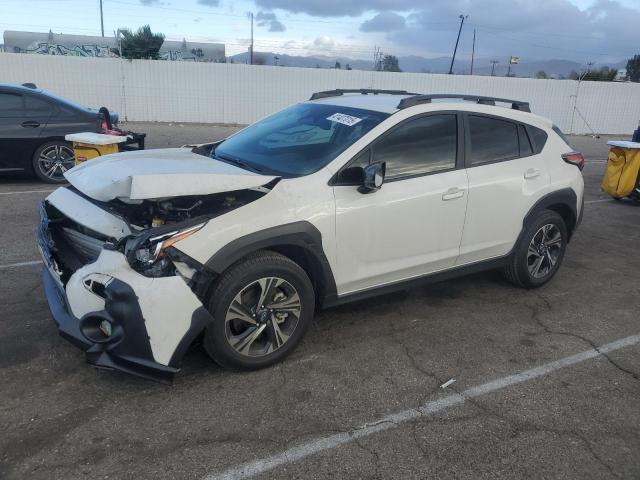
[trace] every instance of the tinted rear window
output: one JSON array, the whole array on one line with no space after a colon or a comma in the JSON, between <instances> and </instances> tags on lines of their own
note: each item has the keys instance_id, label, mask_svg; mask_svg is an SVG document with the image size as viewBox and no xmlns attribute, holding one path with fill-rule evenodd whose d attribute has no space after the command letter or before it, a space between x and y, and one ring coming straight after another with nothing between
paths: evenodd
<instances>
[{"instance_id":1,"label":"tinted rear window","mask_svg":"<svg viewBox=\"0 0 640 480\"><path fill-rule=\"evenodd\" d=\"M0 93L0 117L19 117L23 116L23 100L22 95L5 93Z\"/></svg>"},{"instance_id":2,"label":"tinted rear window","mask_svg":"<svg viewBox=\"0 0 640 480\"><path fill-rule=\"evenodd\" d=\"M39 98L27 95L25 97L25 111L27 115L49 115L53 108L51 104Z\"/></svg>"},{"instance_id":3,"label":"tinted rear window","mask_svg":"<svg viewBox=\"0 0 640 480\"><path fill-rule=\"evenodd\" d=\"M469 115L469 121L471 148L471 163L475 165L480 164L516 158L519 156L519 142L517 124L510 122L488 117Z\"/></svg>"},{"instance_id":4,"label":"tinted rear window","mask_svg":"<svg viewBox=\"0 0 640 480\"><path fill-rule=\"evenodd\" d=\"M530 141L525 129L523 125L519 125L518 128L520 148L520 156L523 157L533 155L533 149Z\"/></svg>"}]
</instances>

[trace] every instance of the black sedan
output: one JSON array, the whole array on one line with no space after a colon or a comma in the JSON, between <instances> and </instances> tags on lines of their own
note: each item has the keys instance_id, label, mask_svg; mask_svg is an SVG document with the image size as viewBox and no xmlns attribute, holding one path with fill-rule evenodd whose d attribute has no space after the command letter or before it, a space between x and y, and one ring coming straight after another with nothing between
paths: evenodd
<instances>
[{"instance_id":1,"label":"black sedan","mask_svg":"<svg viewBox=\"0 0 640 480\"><path fill-rule=\"evenodd\" d=\"M83 132L102 132L106 126L108 129L111 126L110 122L117 119L112 113L108 128L105 122L105 108L99 111L86 108L35 87L33 84L16 85L0 84L0 172L33 172L40 179L46 182L61 183L65 181L63 175L65 171L73 167L75 163L72 145L64 140L66 134Z\"/></svg>"}]
</instances>

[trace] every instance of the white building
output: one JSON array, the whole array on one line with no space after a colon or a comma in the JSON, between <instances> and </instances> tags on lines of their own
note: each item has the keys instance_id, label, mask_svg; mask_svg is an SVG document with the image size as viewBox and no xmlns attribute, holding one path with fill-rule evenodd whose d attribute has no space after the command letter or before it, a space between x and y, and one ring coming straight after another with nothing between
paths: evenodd
<instances>
[{"instance_id":1,"label":"white building","mask_svg":"<svg viewBox=\"0 0 640 480\"><path fill-rule=\"evenodd\" d=\"M19 31L4 31L4 51L10 53L17 53L74 56L93 57L119 57L119 51L115 37L109 37L74 35ZM225 44L165 40L160 50L160 59L167 60L209 62L225 62Z\"/></svg>"}]
</instances>

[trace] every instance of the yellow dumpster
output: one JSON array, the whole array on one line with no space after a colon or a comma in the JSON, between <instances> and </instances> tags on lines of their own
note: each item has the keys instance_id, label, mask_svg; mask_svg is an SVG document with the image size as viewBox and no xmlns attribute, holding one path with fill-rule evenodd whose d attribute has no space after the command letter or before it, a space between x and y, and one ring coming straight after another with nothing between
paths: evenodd
<instances>
[{"instance_id":1,"label":"yellow dumpster","mask_svg":"<svg viewBox=\"0 0 640 480\"><path fill-rule=\"evenodd\" d=\"M69 134L65 136L65 140L73 142L73 147L76 165L88 160L101 156L114 153L118 153L119 149L119 144L127 142L127 137L102 134L90 132L82 132L84 133Z\"/></svg>"},{"instance_id":2,"label":"yellow dumpster","mask_svg":"<svg viewBox=\"0 0 640 480\"><path fill-rule=\"evenodd\" d=\"M606 143L611 147L609 154L606 170L602 183L602 190L613 197L618 199L626 197L640 198L640 190L638 186L640 167L640 143L625 141L610 141Z\"/></svg>"}]
</instances>

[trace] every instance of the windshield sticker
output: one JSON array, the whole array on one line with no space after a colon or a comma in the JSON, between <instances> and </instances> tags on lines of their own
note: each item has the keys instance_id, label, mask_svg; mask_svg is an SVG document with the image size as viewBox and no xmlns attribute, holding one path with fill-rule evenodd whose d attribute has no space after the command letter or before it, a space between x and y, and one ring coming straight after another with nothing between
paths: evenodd
<instances>
[{"instance_id":1,"label":"windshield sticker","mask_svg":"<svg viewBox=\"0 0 640 480\"><path fill-rule=\"evenodd\" d=\"M343 124L348 126L352 126L356 124L363 119L356 117L340 113L336 113L326 118L327 120Z\"/></svg>"}]
</instances>

